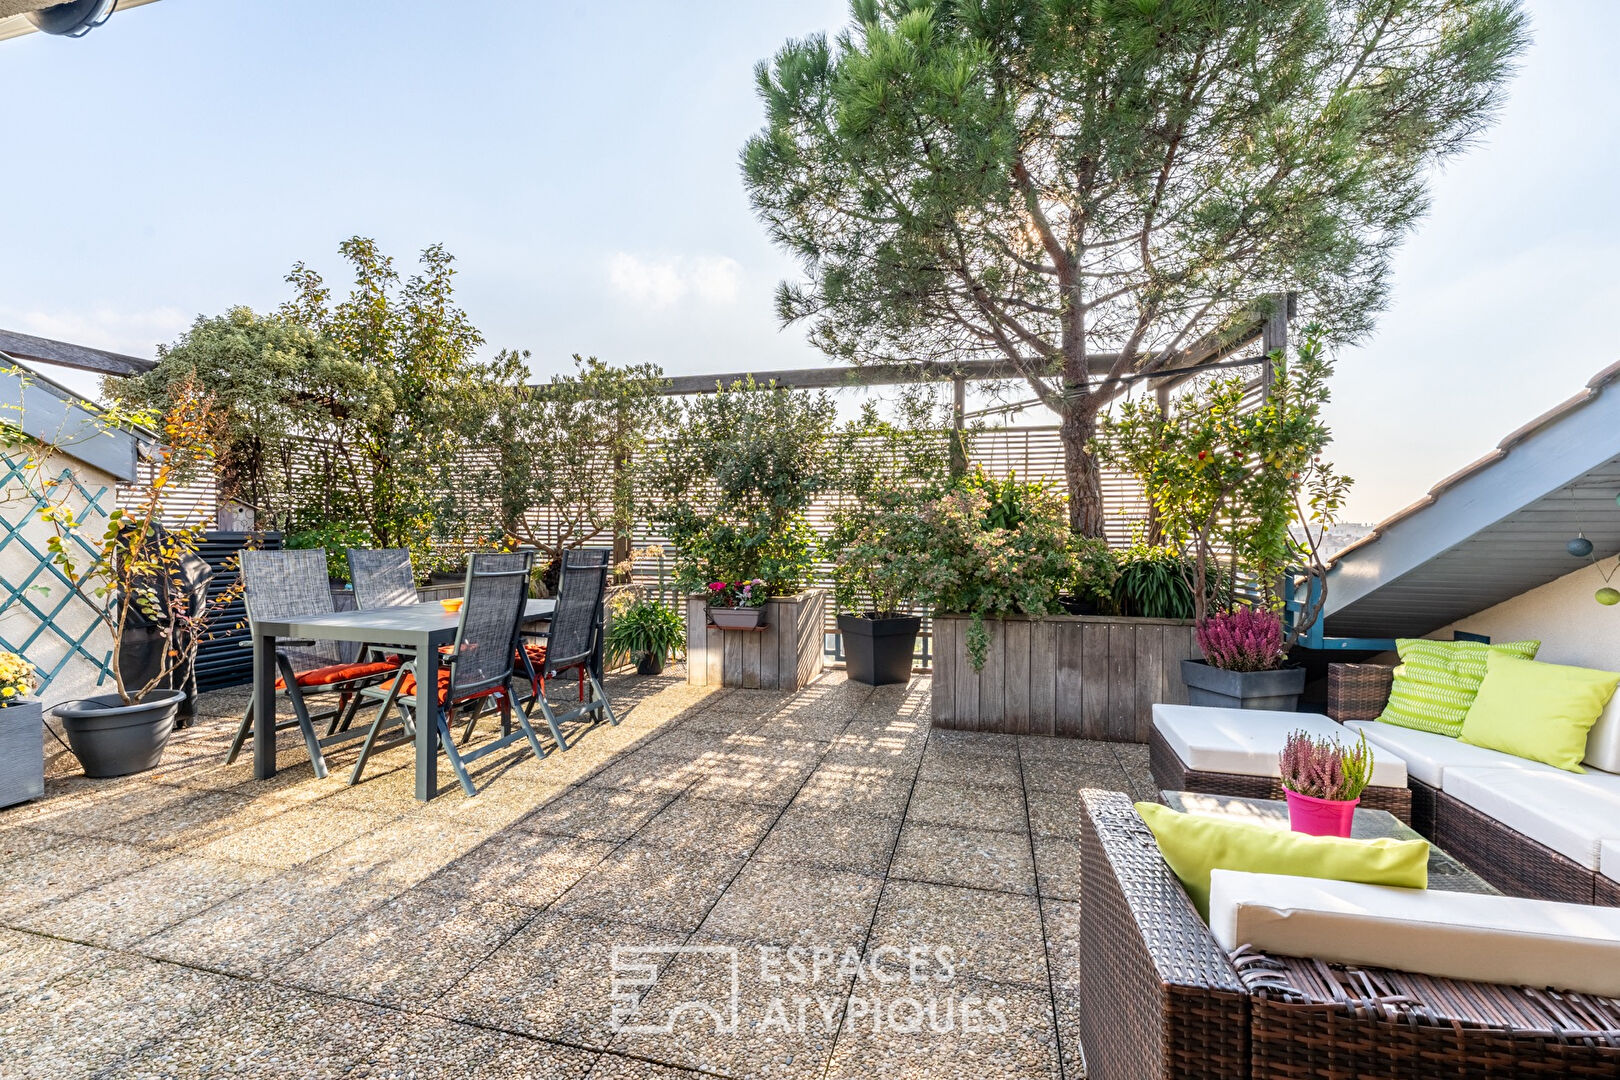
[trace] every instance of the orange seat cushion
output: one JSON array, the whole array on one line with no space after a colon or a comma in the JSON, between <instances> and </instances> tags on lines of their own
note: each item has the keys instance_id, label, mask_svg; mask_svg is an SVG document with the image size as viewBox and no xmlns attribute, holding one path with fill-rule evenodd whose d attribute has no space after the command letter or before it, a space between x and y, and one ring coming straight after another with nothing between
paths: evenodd
<instances>
[{"instance_id":1,"label":"orange seat cushion","mask_svg":"<svg viewBox=\"0 0 1620 1080\"><path fill-rule=\"evenodd\" d=\"M447 668L441 668L438 672L438 699L441 705L445 703L449 688L451 673ZM406 672L403 677L400 689L401 696L411 696L416 693L417 681L414 673ZM503 687L494 687L481 692L456 699L459 702L495 695L503 695ZM383 690L393 690L394 680L390 680L381 685Z\"/></svg>"},{"instance_id":2,"label":"orange seat cushion","mask_svg":"<svg viewBox=\"0 0 1620 1080\"><path fill-rule=\"evenodd\" d=\"M295 673L295 681L299 687L318 687L383 675L399 668L399 661L397 657L388 660L335 664ZM285 690L284 679L278 678L276 682L276 690Z\"/></svg>"}]
</instances>

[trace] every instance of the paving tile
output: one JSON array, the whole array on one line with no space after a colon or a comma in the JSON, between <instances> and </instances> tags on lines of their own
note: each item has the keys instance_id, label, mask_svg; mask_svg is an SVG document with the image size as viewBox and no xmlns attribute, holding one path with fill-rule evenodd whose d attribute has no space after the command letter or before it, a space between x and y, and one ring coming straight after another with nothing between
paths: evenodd
<instances>
[{"instance_id":1,"label":"paving tile","mask_svg":"<svg viewBox=\"0 0 1620 1080\"><path fill-rule=\"evenodd\" d=\"M631 1019L649 1028L668 1025L668 1031L623 1031L610 1045L611 1051L650 1058L666 1064L731 1077L769 1077L773 1080L820 1077L830 1056L851 979L833 974L813 983L774 982L762 969L755 952L736 943L702 937L693 944L736 950L737 964L734 970L727 953L681 955L662 973ZM736 1010L730 1011L734 985Z\"/></svg>"},{"instance_id":2,"label":"paving tile","mask_svg":"<svg viewBox=\"0 0 1620 1080\"><path fill-rule=\"evenodd\" d=\"M1078 793L1032 789L1026 793L1031 829L1036 836L1054 836L1076 839L1080 836L1082 807Z\"/></svg>"},{"instance_id":3,"label":"paving tile","mask_svg":"<svg viewBox=\"0 0 1620 1080\"><path fill-rule=\"evenodd\" d=\"M793 806L810 809L859 811L881 816L899 816L910 796L916 769L825 761L805 781L793 801Z\"/></svg>"},{"instance_id":4,"label":"paving tile","mask_svg":"<svg viewBox=\"0 0 1620 1080\"><path fill-rule=\"evenodd\" d=\"M1081 904L1075 902L1042 898L1041 909L1047 944L1048 961L1054 986L1077 985L1083 976L1080 961Z\"/></svg>"},{"instance_id":5,"label":"paving tile","mask_svg":"<svg viewBox=\"0 0 1620 1080\"><path fill-rule=\"evenodd\" d=\"M554 904L554 910L577 916L633 922L674 931L695 931L740 866L743 860L682 849L631 842L623 845L577 882Z\"/></svg>"},{"instance_id":6,"label":"paving tile","mask_svg":"<svg viewBox=\"0 0 1620 1080\"><path fill-rule=\"evenodd\" d=\"M976 1080L1035 1080L1062 1077L1051 997L1042 989L961 980L898 999L875 995L864 1013L853 1005L863 996L858 988L825 1076L830 1080L854 1080L858 1078L972 1077Z\"/></svg>"},{"instance_id":7,"label":"paving tile","mask_svg":"<svg viewBox=\"0 0 1620 1080\"><path fill-rule=\"evenodd\" d=\"M93 798L46 800L30 820L31 827L66 835L104 838L109 828L131 818L140 819L150 815L162 815L166 808L186 802L187 796L183 791L162 785L139 784L106 791Z\"/></svg>"},{"instance_id":8,"label":"paving tile","mask_svg":"<svg viewBox=\"0 0 1620 1080\"><path fill-rule=\"evenodd\" d=\"M129 955L113 954L104 961L71 972L25 995L0 1014L0 1047L4 1047L4 1065L6 1080L78 1080L96 1075L136 1048L173 1035L190 1025L198 1014L215 1005L230 988L230 981L219 976Z\"/></svg>"},{"instance_id":9,"label":"paving tile","mask_svg":"<svg viewBox=\"0 0 1620 1080\"><path fill-rule=\"evenodd\" d=\"M1026 786L1032 790L1056 791L1074 794L1085 788L1098 788L1110 790L1129 790L1129 780L1125 771L1115 762L1061 761L1053 759L1025 761L1023 770Z\"/></svg>"},{"instance_id":10,"label":"paving tile","mask_svg":"<svg viewBox=\"0 0 1620 1080\"><path fill-rule=\"evenodd\" d=\"M682 795L661 811L634 835L638 843L667 844L734 857L747 857L757 846L779 815L776 809L734 801L722 801L704 798L689 793Z\"/></svg>"},{"instance_id":11,"label":"paving tile","mask_svg":"<svg viewBox=\"0 0 1620 1080\"><path fill-rule=\"evenodd\" d=\"M574 1080L592 1075L598 1052L473 1027L451 1021L413 1017L398 1025L407 1029L382 1043L345 1075L348 1080Z\"/></svg>"},{"instance_id":12,"label":"paving tile","mask_svg":"<svg viewBox=\"0 0 1620 1080\"><path fill-rule=\"evenodd\" d=\"M378 906L290 964L271 973L275 980L313 990L400 1008L420 1008L435 1000L532 918L533 910L508 904L451 898L419 888Z\"/></svg>"},{"instance_id":13,"label":"paving tile","mask_svg":"<svg viewBox=\"0 0 1620 1080\"><path fill-rule=\"evenodd\" d=\"M500 832L422 881L422 888L447 896L509 903L537 909L546 907L604 859L617 847L617 842L514 830Z\"/></svg>"},{"instance_id":14,"label":"paving tile","mask_svg":"<svg viewBox=\"0 0 1620 1080\"><path fill-rule=\"evenodd\" d=\"M967 731L940 728L931 730L929 741L929 749L932 754L942 757L979 754L1003 759L1016 755L1019 737L999 733Z\"/></svg>"},{"instance_id":15,"label":"paving tile","mask_svg":"<svg viewBox=\"0 0 1620 1080\"><path fill-rule=\"evenodd\" d=\"M387 819L375 814L323 807L284 811L217 839L191 849L191 854L285 869L305 863L348 841L385 826Z\"/></svg>"},{"instance_id":16,"label":"paving tile","mask_svg":"<svg viewBox=\"0 0 1620 1080\"><path fill-rule=\"evenodd\" d=\"M867 765L880 767L887 766L914 772L926 748L926 733L894 733L886 729L871 728L855 722L831 742L824 760L853 766Z\"/></svg>"},{"instance_id":17,"label":"paving tile","mask_svg":"<svg viewBox=\"0 0 1620 1080\"><path fill-rule=\"evenodd\" d=\"M1080 899L1081 852L1078 840L1048 836L1038 836L1033 839L1037 872L1037 891L1041 896L1076 901Z\"/></svg>"},{"instance_id":18,"label":"paving tile","mask_svg":"<svg viewBox=\"0 0 1620 1080\"><path fill-rule=\"evenodd\" d=\"M260 977L298 957L403 890L370 885L339 872L307 866L280 873L140 943L139 950L149 956L250 977Z\"/></svg>"},{"instance_id":19,"label":"paving tile","mask_svg":"<svg viewBox=\"0 0 1620 1080\"><path fill-rule=\"evenodd\" d=\"M954 956L956 973L963 978L1046 986L1048 981L1040 911L1035 898L927 883L889 880L884 890L867 952L883 947L906 949L917 947L948 947Z\"/></svg>"},{"instance_id":20,"label":"paving tile","mask_svg":"<svg viewBox=\"0 0 1620 1080\"><path fill-rule=\"evenodd\" d=\"M693 761L684 757L666 757L644 750L640 750L615 758L604 768L585 778L585 786L604 787L632 791L676 794L691 784Z\"/></svg>"},{"instance_id":21,"label":"paving tile","mask_svg":"<svg viewBox=\"0 0 1620 1080\"><path fill-rule=\"evenodd\" d=\"M730 750L720 758L706 761L701 769L696 769L691 788L692 794L705 798L780 807L791 802L817 767L821 750L811 745L795 741L786 745L777 744L751 745Z\"/></svg>"},{"instance_id":22,"label":"paving tile","mask_svg":"<svg viewBox=\"0 0 1620 1080\"><path fill-rule=\"evenodd\" d=\"M924 753L918 779L922 781L958 785L981 785L1014 788L1022 788L1023 782L1016 756L1010 749L1003 755L980 752L976 750L940 752L932 740Z\"/></svg>"},{"instance_id":23,"label":"paving tile","mask_svg":"<svg viewBox=\"0 0 1620 1080\"><path fill-rule=\"evenodd\" d=\"M1018 746L1021 759L1025 764L1051 762L1059 763L1080 762L1103 765L1119 765L1115 747L1119 745L1132 745L1080 739L1046 736L1018 736Z\"/></svg>"},{"instance_id":24,"label":"paving tile","mask_svg":"<svg viewBox=\"0 0 1620 1080\"><path fill-rule=\"evenodd\" d=\"M560 795L519 821L519 827L530 830L589 839L622 840L631 836L674 799L675 793L622 791L610 788L583 786Z\"/></svg>"},{"instance_id":25,"label":"paving tile","mask_svg":"<svg viewBox=\"0 0 1620 1080\"><path fill-rule=\"evenodd\" d=\"M103 950L67 941L6 929L0 929L0 1012L18 999L66 974L102 961L108 955Z\"/></svg>"},{"instance_id":26,"label":"paving tile","mask_svg":"<svg viewBox=\"0 0 1620 1080\"><path fill-rule=\"evenodd\" d=\"M130 818L109 826L100 832L101 837L163 850L192 850L284 810L284 805L269 799L256 799L247 794L206 792L178 789L182 797L139 817Z\"/></svg>"},{"instance_id":27,"label":"paving tile","mask_svg":"<svg viewBox=\"0 0 1620 1080\"><path fill-rule=\"evenodd\" d=\"M49 832L27 826L18 825L0 830L0 864L15 858L23 858L67 842L68 837L63 834Z\"/></svg>"},{"instance_id":28,"label":"paving tile","mask_svg":"<svg viewBox=\"0 0 1620 1080\"><path fill-rule=\"evenodd\" d=\"M853 811L815 809L796 802L783 812L751 857L756 862L780 862L832 868L867 874L882 874L888 866L899 829L899 815L886 818Z\"/></svg>"},{"instance_id":29,"label":"paving tile","mask_svg":"<svg viewBox=\"0 0 1620 1080\"><path fill-rule=\"evenodd\" d=\"M276 873L269 868L177 855L16 918L14 924L24 929L110 948L126 948L193 915L242 892Z\"/></svg>"},{"instance_id":30,"label":"paving tile","mask_svg":"<svg viewBox=\"0 0 1620 1080\"><path fill-rule=\"evenodd\" d=\"M876 907L883 879L872 876L786 864L746 865L726 889L702 925L702 934L784 946L799 945L843 950L863 942Z\"/></svg>"},{"instance_id":31,"label":"paving tile","mask_svg":"<svg viewBox=\"0 0 1620 1080\"><path fill-rule=\"evenodd\" d=\"M344 1076L384 1038L393 1018L382 1009L281 986L256 982L235 982L188 1024L151 1043L101 1074L107 1080L194 1080L224 1076L236 1080L332 1080Z\"/></svg>"},{"instance_id":32,"label":"paving tile","mask_svg":"<svg viewBox=\"0 0 1620 1080\"><path fill-rule=\"evenodd\" d=\"M597 1061L588 1080L699 1080L702 1074L638 1059L624 1057L607 1051Z\"/></svg>"},{"instance_id":33,"label":"paving tile","mask_svg":"<svg viewBox=\"0 0 1620 1080\"><path fill-rule=\"evenodd\" d=\"M9 861L0 871L0 918L8 921L30 910L56 903L74 894L144 868L157 860L157 856L135 846L85 838L69 838L62 843Z\"/></svg>"},{"instance_id":34,"label":"paving tile","mask_svg":"<svg viewBox=\"0 0 1620 1080\"><path fill-rule=\"evenodd\" d=\"M1053 1003L1062 1062L1065 1077L1075 1080L1085 1080L1088 1072L1084 1057L1080 1026L1082 1010L1077 990L1073 987L1059 985L1054 988Z\"/></svg>"},{"instance_id":35,"label":"paving tile","mask_svg":"<svg viewBox=\"0 0 1620 1080\"><path fill-rule=\"evenodd\" d=\"M463 977L454 988L430 1007L433 1013L507 1031L594 1048L604 1048L613 1037L613 956L615 947L626 950L627 962L648 962L656 970L668 961L668 951L641 953L642 948L665 950L684 942L684 935L616 921L578 918L546 912L539 915ZM638 991L625 987L626 1000L635 1001Z\"/></svg>"},{"instance_id":36,"label":"paving tile","mask_svg":"<svg viewBox=\"0 0 1620 1080\"><path fill-rule=\"evenodd\" d=\"M1034 869L1029 839L1025 834L984 830L957 829L908 823L903 829L889 873L891 877L1034 895Z\"/></svg>"},{"instance_id":37,"label":"paving tile","mask_svg":"<svg viewBox=\"0 0 1620 1080\"><path fill-rule=\"evenodd\" d=\"M1029 831L1023 791L1015 788L977 786L919 781L915 786L905 815L908 823L1024 833Z\"/></svg>"},{"instance_id":38,"label":"paving tile","mask_svg":"<svg viewBox=\"0 0 1620 1080\"><path fill-rule=\"evenodd\" d=\"M1148 770L1150 758L1148 745L1140 743L1112 743L1107 744L1114 752L1120 764L1128 770Z\"/></svg>"},{"instance_id":39,"label":"paving tile","mask_svg":"<svg viewBox=\"0 0 1620 1080\"><path fill-rule=\"evenodd\" d=\"M348 841L304 864L326 872L341 873L352 881L395 891L413 887L448 867L480 844L483 834L460 823L425 814L395 819L375 830Z\"/></svg>"},{"instance_id":40,"label":"paving tile","mask_svg":"<svg viewBox=\"0 0 1620 1080\"><path fill-rule=\"evenodd\" d=\"M763 718L754 712L719 709L713 701L706 701L691 709L691 715L682 721L681 730L725 734L751 732L763 725Z\"/></svg>"}]
</instances>

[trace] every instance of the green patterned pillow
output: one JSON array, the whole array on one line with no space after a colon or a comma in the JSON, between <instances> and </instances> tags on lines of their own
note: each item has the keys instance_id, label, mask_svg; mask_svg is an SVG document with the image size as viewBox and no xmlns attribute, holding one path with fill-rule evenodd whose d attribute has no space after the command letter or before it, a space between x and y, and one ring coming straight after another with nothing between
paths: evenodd
<instances>
[{"instance_id":1,"label":"green patterned pillow","mask_svg":"<svg viewBox=\"0 0 1620 1080\"><path fill-rule=\"evenodd\" d=\"M1464 718L1473 702L1487 671L1487 658L1492 652L1527 660L1534 660L1540 641L1524 641L1489 645L1468 641L1436 641L1424 639L1397 639L1397 649L1402 663L1395 670L1391 694L1379 722L1455 737L1461 733Z\"/></svg>"}]
</instances>

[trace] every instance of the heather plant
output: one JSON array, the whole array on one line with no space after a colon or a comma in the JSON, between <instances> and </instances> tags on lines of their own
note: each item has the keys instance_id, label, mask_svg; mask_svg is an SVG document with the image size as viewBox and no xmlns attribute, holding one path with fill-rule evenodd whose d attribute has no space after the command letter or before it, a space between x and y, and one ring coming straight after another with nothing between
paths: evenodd
<instances>
[{"instance_id":1,"label":"heather plant","mask_svg":"<svg viewBox=\"0 0 1620 1080\"><path fill-rule=\"evenodd\" d=\"M1207 663L1212 667L1235 672L1267 671L1281 667L1285 659L1285 637L1281 619L1274 611L1254 608L1239 608L1208 617L1196 627L1196 637Z\"/></svg>"},{"instance_id":2,"label":"heather plant","mask_svg":"<svg viewBox=\"0 0 1620 1080\"><path fill-rule=\"evenodd\" d=\"M1330 801L1349 801L1358 799L1371 780L1373 766L1373 754L1364 733L1360 733L1356 743L1346 748L1335 738L1316 739L1301 729L1290 734L1279 757L1279 768L1284 786L1297 794Z\"/></svg>"}]
</instances>

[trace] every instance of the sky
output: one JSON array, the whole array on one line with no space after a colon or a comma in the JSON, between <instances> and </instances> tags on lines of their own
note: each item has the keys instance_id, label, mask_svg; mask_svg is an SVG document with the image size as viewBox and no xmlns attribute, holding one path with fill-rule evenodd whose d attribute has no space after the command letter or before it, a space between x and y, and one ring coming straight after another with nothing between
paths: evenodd
<instances>
[{"instance_id":1,"label":"sky","mask_svg":"<svg viewBox=\"0 0 1620 1080\"><path fill-rule=\"evenodd\" d=\"M290 294L284 275L300 259L345 286L337 244L352 234L371 236L408 271L421 247L442 242L458 259L457 295L490 346L530 349L538 378L567 370L574 352L618 363L654 361L671 374L815 366L827 360L774 317L772 290L797 269L753 216L738 174L738 150L763 121L751 70L790 38L839 28L847 19L845 0L450 4L440 0L166 0L126 12L79 41L35 35L0 43L0 100L7 102L6 209L0 220L0 326L148 357L196 318L238 304L269 310ZM1341 349L1331 409L1337 465L1358 480L1345 519L1371 522L1397 510L1620 358L1612 323L1620 302L1620 73L1611 52L1620 35L1620 4L1609 0L1530 0L1534 39L1496 128L1433 178L1433 209L1393 262L1391 303L1368 340Z\"/></svg>"}]
</instances>

